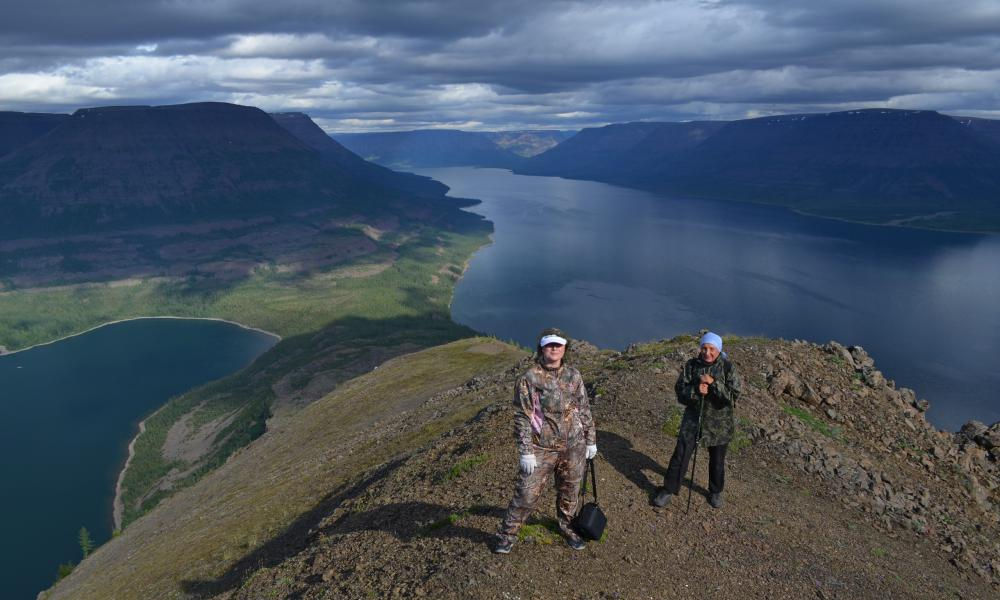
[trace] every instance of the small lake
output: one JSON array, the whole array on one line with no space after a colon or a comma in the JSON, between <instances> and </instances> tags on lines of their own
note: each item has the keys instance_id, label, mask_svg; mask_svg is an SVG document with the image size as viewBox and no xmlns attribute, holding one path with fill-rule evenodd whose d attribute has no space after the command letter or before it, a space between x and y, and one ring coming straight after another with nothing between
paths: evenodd
<instances>
[{"instance_id":1,"label":"small lake","mask_svg":"<svg viewBox=\"0 0 1000 600\"><path fill-rule=\"evenodd\" d=\"M670 198L600 183L518 175L500 169L444 168L418 170L450 186L452 196L481 199L483 203L469 209L495 222L494 243L476 253L454 294L452 318L477 330L533 347L538 330L557 325L572 335L603 347L621 349L633 342L656 340L707 328L725 334L775 337L864 346L888 378L931 401L930 421L952 431L971 418L991 423L1000 419L1000 237L861 225L804 216L781 208L739 203Z\"/></svg>"},{"instance_id":2,"label":"small lake","mask_svg":"<svg viewBox=\"0 0 1000 600\"><path fill-rule=\"evenodd\" d=\"M84 334L0 358L0 408L3 427L0 437L0 467L4 488L0 508L6 519L4 527L6 541L0 550L0 560L4 566L4 598L31 599L55 580L58 564L81 560L77 535L81 527L87 527L96 545L111 538L114 487L139 421L171 398L196 386L237 371L276 343L276 337L215 320L142 319L104 326Z\"/></svg>"}]
</instances>

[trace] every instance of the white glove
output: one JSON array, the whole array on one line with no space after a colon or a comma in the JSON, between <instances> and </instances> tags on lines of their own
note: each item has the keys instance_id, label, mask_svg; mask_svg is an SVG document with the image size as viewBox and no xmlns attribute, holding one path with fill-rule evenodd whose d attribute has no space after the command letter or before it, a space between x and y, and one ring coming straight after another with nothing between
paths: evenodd
<instances>
[{"instance_id":1,"label":"white glove","mask_svg":"<svg viewBox=\"0 0 1000 600\"><path fill-rule=\"evenodd\" d=\"M595 444L593 445L588 445L586 448L585 458L588 460L592 459L596 456L597 452L597 445Z\"/></svg>"},{"instance_id":2,"label":"white glove","mask_svg":"<svg viewBox=\"0 0 1000 600\"><path fill-rule=\"evenodd\" d=\"M527 474L531 474L537 466L536 458L533 454L526 455L520 455L520 468L523 473Z\"/></svg>"}]
</instances>

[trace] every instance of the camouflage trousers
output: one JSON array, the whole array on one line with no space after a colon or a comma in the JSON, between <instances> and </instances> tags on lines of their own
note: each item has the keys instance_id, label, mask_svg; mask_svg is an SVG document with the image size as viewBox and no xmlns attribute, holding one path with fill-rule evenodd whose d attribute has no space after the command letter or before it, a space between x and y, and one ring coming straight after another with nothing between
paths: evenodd
<instances>
[{"instance_id":1,"label":"camouflage trousers","mask_svg":"<svg viewBox=\"0 0 1000 600\"><path fill-rule=\"evenodd\" d=\"M573 534L571 522L577 512L581 483L586 467L585 455L586 445L581 442L573 446L560 451L546 450L535 447L536 467L531 474L519 473L519 478L515 494L509 505L498 532L501 538L512 540L533 511L549 478L554 474L557 494L556 507L559 527L565 535Z\"/></svg>"}]
</instances>

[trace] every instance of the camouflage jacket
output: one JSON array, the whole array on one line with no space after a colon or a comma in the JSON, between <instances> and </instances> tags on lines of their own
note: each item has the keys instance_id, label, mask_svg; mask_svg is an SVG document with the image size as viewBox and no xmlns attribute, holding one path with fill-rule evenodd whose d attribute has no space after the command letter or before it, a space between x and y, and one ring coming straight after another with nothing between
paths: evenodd
<instances>
[{"instance_id":1,"label":"camouflage jacket","mask_svg":"<svg viewBox=\"0 0 1000 600\"><path fill-rule=\"evenodd\" d=\"M675 384L675 391L678 402L686 406L679 433L685 439L693 440L697 435L699 414L703 397L697 392L701 374L710 374L715 380L709 387L703 414L701 431L702 435L701 442L703 446L713 446L730 443L735 431L734 408L741 391L741 381L733 365L727 358L720 356L713 364L705 363L699 357L687 361Z\"/></svg>"},{"instance_id":2,"label":"camouflage jacket","mask_svg":"<svg viewBox=\"0 0 1000 600\"><path fill-rule=\"evenodd\" d=\"M556 370L548 370L536 364L518 379L513 400L515 409L515 435L520 455L533 454L535 447L546 449L559 450L585 442L589 445L596 444L596 432L589 402L581 375L577 369L565 365Z\"/></svg>"}]
</instances>

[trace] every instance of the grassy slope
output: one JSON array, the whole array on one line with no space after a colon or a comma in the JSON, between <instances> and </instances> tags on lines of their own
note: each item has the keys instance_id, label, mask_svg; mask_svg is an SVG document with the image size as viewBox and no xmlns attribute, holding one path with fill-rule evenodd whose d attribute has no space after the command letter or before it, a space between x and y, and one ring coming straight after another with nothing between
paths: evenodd
<instances>
[{"instance_id":1,"label":"grassy slope","mask_svg":"<svg viewBox=\"0 0 1000 600\"><path fill-rule=\"evenodd\" d=\"M69 577L55 587L49 598L182 598L181 581L211 580L240 567L242 559L269 543L280 545L283 534L296 529L316 506L336 501L350 491L345 484L359 478L364 472L424 444L474 415L487 401L469 402L464 397L443 395L438 402L426 403L433 395L464 383L476 374L497 369L524 355L520 349L489 339L471 338L390 360L375 371L354 380L290 418L280 430L269 433L194 486L176 495L100 548Z\"/></svg>"},{"instance_id":2,"label":"grassy slope","mask_svg":"<svg viewBox=\"0 0 1000 600\"><path fill-rule=\"evenodd\" d=\"M288 336L244 371L177 397L146 421L146 432L136 440L135 454L123 481L124 526L156 505L163 498L191 484L262 433L266 419L271 416L275 398L274 385L288 377L293 393L309 384L317 369L327 374L327 387L364 372L388 357L468 336L473 332L450 321L447 308L457 276L448 267L459 268L482 239L474 236L443 234L428 240L415 240L397 250L399 256L391 267L371 277L336 277L336 271L284 286L270 280L251 282L220 299L213 314L227 314L258 315L263 322L278 324L278 331ZM203 459L189 463L164 459L162 448L171 425L193 410L197 422L205 422L237 410L235 419L216 437L219 441ZM173 470L183 474L166 489L157 490L158 483ZM437 274L443 270L452 275Z\"/></svg>"},{"instance_id":3,"label":"grassy slope","mask_svg":"<svg viewBox=\"0 0 1000 600\"><path fill-rule=\"evenodd\" d=\"M449 265L463 265L471 253L485 242L488 231L446 232L432 228L425 228L414 236L405 238L397 249L384 242L376 253L326 271L302 273L281 273L274 270L259 271L249 278L231 283L197 282L155 279L124 283L112 282L0 292L0 344L14 350L73 334L112 320L155 315L225 318L287 336L319 330L334 320L348 316L380 318L419 314L448 304L455 275L441 277L443 285L431 284L432 276ZM358 277L353 274L365 266L390 262L394 253L399 255L392 267L374 276Z\"/></svg>"}]
</instances>

